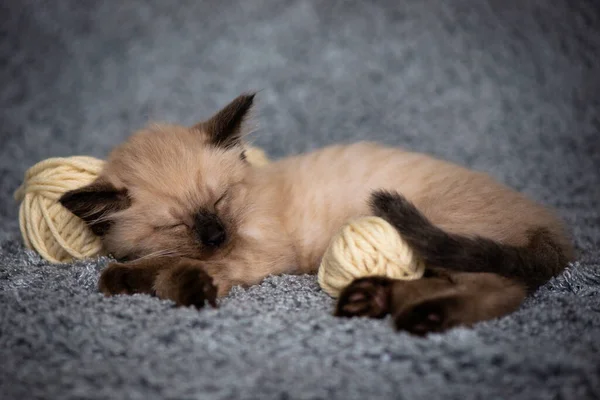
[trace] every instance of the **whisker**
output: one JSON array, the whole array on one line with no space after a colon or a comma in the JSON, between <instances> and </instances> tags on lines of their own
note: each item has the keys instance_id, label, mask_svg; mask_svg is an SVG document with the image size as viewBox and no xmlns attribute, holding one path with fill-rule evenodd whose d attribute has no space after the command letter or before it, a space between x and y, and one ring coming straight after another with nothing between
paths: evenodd
<instances>
[{"instance_id":1,"label":"whisker","mask_svg":"<svg viewBox=\"0 0 600 400\"><path fill-rule=\"evenodd\" d=\"M179 247L175 247L175 248L166 249L162 249L145 255L141 257L135 259L132 261L138 261L150 258L159 257L169 256L177 253L179 249Z\"/></svg>"}]
</instances>

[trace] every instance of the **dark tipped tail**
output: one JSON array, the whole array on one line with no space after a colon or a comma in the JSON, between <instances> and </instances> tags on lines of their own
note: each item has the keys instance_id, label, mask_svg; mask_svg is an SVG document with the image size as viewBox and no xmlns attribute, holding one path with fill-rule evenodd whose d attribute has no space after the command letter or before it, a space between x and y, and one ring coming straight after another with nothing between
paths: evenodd
<instances>
[{"instance_id":1,"label":"dark tipped tail","mask_svg":"<svg viewBox=\"0 0 600 400\"><path fill-rule=\"evenodd\" d=\"M469 237L448 233L434 225L409 201L403 196L397 193L377 190L371 197L371 206L373 213L390 223L427 266L465 272L485 272L494 273L522 282L531 292L537 288L566 267L568 261L546 228L540 228L530 232L530 240L527 246L521 247L502 244L483 237Z\"/></svg>"}]
</instances>

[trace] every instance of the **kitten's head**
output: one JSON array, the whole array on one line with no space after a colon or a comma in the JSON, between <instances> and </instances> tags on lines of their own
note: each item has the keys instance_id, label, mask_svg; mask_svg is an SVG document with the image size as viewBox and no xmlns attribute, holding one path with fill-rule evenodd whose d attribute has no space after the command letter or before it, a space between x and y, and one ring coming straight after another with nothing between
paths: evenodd
<instances>
[{"instance_id":1,"label":"kitten's head","mask_svg":"<svg viewBox=\"0 0 600 400\"><path fill-rule=\"evenodd\" d=\"M182 256L201 259L209 257L217 251L227 249L234 239L243 208L239 204L244 192L244 179L250 167L245 158L242 140L245 119L252 106L254 95L241 95L211 118L190 128L176 125L154 125L138 132L112 151L99 178L88 186L67 193L59 199L63 206L85 221L94 233L102 237L106 251L121 259L131 259L153 254Z\"/></svg>"}]
</instances>

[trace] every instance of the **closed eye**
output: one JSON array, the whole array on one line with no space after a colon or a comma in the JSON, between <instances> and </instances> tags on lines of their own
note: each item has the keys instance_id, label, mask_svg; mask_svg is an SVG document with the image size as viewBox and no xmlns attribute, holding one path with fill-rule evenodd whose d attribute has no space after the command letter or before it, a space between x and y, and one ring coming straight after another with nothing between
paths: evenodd
<instances>
[{"instance_id":1,"label":"closed eye","mask_svg":"<svg viewBox=\"0 0 600 400\"><path fill-rule=\"evenodd\" d=\"M186 224L182 223L177 223L169 225L157 226L154 228L157 230L169 230L181 228L186 226Z\"/></svg>"},{"instance_id":2,"label":"closed eye","mask_svg":"<svg viewBox=\"0 0 600 400\"><path fill-rule=\"evenodd\" d=\"M225 193L222 195L215 201L214 205L215 209L226 197L228 193L226 190Z\"/></svg>"}]
</instances>

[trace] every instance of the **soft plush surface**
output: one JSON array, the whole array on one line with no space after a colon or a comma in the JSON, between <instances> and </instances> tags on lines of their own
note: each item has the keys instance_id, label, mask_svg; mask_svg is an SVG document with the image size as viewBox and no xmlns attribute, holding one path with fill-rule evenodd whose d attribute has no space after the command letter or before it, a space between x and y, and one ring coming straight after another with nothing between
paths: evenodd
<instances>
[{"instance_id":1,"label":"soft plush surface","mask_svg":"<svg viewBox=\"0 0 600 400\"><path fill-rule=\"evenodd\" d=\"M1 3L1 57L0 216L0 399L389 399L591 399L600 397L600 73L600 14L594 0L471 0L309 1L255 0L183 1L46 1L16 0ZM102 157L128 134L152 119L190 124L210 114L242 91L262 89L258 97L256 142L276 157L340 141L367 139L411 147L481 170L557 209L572 229L581 258L565 273L538 291L515 315L423 339L392 331L388 321L334 319L330 314L334 303L319 289L314 276L274 277L248 290L236 289L218 308L197 312L146 296L105 298L96 292L97 278L107 259L52 266L22 247L12 195L28 166L50 156L85 154Z\"/></svg>"}]
</instances>

